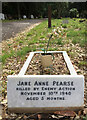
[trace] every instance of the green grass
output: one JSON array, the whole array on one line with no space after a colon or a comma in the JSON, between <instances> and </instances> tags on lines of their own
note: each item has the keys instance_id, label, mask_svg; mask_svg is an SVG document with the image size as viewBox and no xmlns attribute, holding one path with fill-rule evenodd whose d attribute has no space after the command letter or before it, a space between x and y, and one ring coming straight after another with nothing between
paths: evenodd
<instances>
[{"instance_id":1,"label":"green grass","mask_svg":"<svg viewBox=\"0 0 87 120\"><path fill-rule=\"evenodd\" d=\"M42 44L39 45L40 49L41 48L45 46Z\"/></svg>"},{"instance_id":2,"label":"green grass","mask_svg":"<svg viewBox=\"0 0 87 120\"><path fill-rule=\"evenodd\" d=\"M79 35L78 31L72 31L74 30L70 31L69 31L67 35L67 37L72 37L79 36Z\"/></svg>"},{"instance_id":3,"label":"green grass","mask_svg":"<svg viewBox=\"0 0 87 120\"><path fill-rule=\"evenodd\" d=\"M79 64L79 66L87 66L87 61L80 61Z\"/></svg>"},{"instance_id":4,"label":"green grass","mask_svg":"<svg viewBox=\"0 0 87 120\"><path fill-rule=\"evenodd\" d=\"M28 33L27 36L32 36L32 33Z\"/></svg>"},{"instance_id":5,"label":"green grass","mask_svg":"<svg viewBox=\"0 0 87 120\"><path fill-rule=\"evenodd\" d=\"M21 50L17 51L17 56L21 57L25 55L26 55L27 52L31 52L31 47L30 49L27 45L27 47L23 47Z\"/></svg>"},{"instance_id":6,"label":"green grass","mask_svg":"<svg viewBox=\"0 0 87 120\"><path fill-rule=\"evenodd\" d=\"M2 62L2 56L0 54L0 62Z\"/></svg>"},{"instance_id":7,"label":"green grass","mask_svg":"<svg viewBox=\"0 0 87 120\"><path fill-rule=\"evenodd\" d=\"M52 30L56 28L61 26L63 27L65 32L67 32L67 37L64 41L64 38L54 39L56 40L51 39L50 42L50 44L48 50L59 50L59 48L60 44L63 48L64 43L69 44L70 39L71 40L73 44L77 44L78 43L81 47L85 47L87 45L87 41L86 38L87 34L85 22L81 23L79 23L79 19L74 19L76 20L68 18L67 18L69 22L68 24L63 24L62 21L65 20L64 18L62 19L52 19L52 27L50 28L48 28L48 21L46 20L44 21L39 25L32 29L28 32L27 32L25 37L23 38L19 36L17 37L15 41L15 45L20 45L21 47L21 48L15 51L16 50L11 49L11 48L13 44L12 43L7 44L8 49L9 47L9 53L8 50L3 50L2 53L3 51L3 55L4 56L0 57L0 61L4 62L3 63L3 65L6 61L6 59L11 57L14 56L24 57L27 53L31 51L35 51L39 49L40 48L46 48L46 47L48 40L48 36L47 38L48 33L52 32ZM73 53L71 53L72 58L73 57ZM53 49L51 46L53 46L54 45ZM57 47L54 46L57 45Z\"/></svg>"},{"instance_id":8,"label":"green grass","mask_svg":"<svg viewBox=\"0 0 87 120\"><path fill-rule=\"evenodd\" d=\"M86 37L85 37L87 33L86 29L86 25L85 27L86 23L85 22L81 23L79 23L79 19L78 19L75 21L74 22L71 18L70 22L71 26L68 27L67 34L67 38L72 40L72 43L75 44L79 43L80 46L83 47L85 46L87 42Z\"/></svg>"},{"instance_id":9,"label":"green grass","mask_svg":"<svg viewBox=\"0 0 87 120\"><path fill-rule=\"evenodd\" d=\"M75 53L71 52L68 53L72 59L73 58L77 55Z\"/></svg>"},{"instance_id":10,"label":"green grass","mask_svg":"<svg viewBox=\"0 0 87 120\"><path fill-rule=\"evenodd\" d=\"M63 44L62 40L64 39L60 38L58 39L57 40L57 44L59 45L63 45Z\"/></svg>"},{"instance_id":11,"label":"green grass","mask_svg":"<svg viewBox=\"0 0 87 120\"><path fill-rule=\"evenodd\" d=\"M63 29L64 28L67 28L67 25L66 24L62 24Z\"/></svg>"},{"instance_id":12,"label":"green grass","mask_svg":"<svg viewBox=\"0 0 87 120\"><path fill-rule=\"evenodd\" d=\"M55 47L54 48L49 47L49 51L57 51L59 49Z\"/></svg>"},{"instance_id":13,"label":"green grass","mask_svg":"<svg viewBox=\"0 0 87 120\"><path fill-rule=\"evenodd\" d=\"M23 43L22 39L21 41L20 39L19 44Z\"/></svg>"},{"instance_id":14,"label":"green grass","mask_svg":"<svg viewBox=\"0 0 87 120\"><path fill-rule=\"evenodd\" d=\"M0 58L3 64L5 63L6 59L11 57L15 55L15 53L12 49L10 53L6 52L8 53L6 53L2 56L0 57L2 58Z\"/></svg>"},{"instance_id":15,"label":"green grass","mask_svg":"<svg viewBox=\"0 0 87 120\"><path fill-rule=\"evenodd\" d=\"M8 44L9 48L12 44Z\"/></svg>"}]
</instances>

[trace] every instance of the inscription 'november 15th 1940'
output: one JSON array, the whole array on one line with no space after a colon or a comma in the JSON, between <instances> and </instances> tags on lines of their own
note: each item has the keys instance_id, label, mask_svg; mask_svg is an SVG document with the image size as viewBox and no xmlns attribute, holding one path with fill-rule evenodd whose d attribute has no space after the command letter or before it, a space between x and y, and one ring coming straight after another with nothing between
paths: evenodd
<instances>
[{"instance_id":1,"label":"inscription 'november 15th 1940'","mask_svg":"<svg viewBox=\"0 0 87 120\"><path fill-rule=\"evenodd\" d=\"M31 81L18 81L16 89L16 91L19 91L21 96L26 96L26 100L31 100L35 101L36 100L66 100L66 96L68 96L72 95L73 91L75 91L74 82L72 81L52 81L52 83L49 83L49 81L42 82L38 81L33 82L33 83L32 85Z\"/></svg>"}]
</instances>

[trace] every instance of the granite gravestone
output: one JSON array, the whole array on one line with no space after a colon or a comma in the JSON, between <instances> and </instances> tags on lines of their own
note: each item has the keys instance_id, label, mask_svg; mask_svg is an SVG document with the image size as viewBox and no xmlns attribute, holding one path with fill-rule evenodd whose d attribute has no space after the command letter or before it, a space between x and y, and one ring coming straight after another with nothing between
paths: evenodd
<instances>
[{"instance_id":1,"label":"granite gravestone","mask_svg":"<svg viewBox=\"0 0 87 120\"><path fill-rule=\"evenodd\" d=\"M31 19L34 19L34 17L35 16L31 15Z\"/></svg>"},{"instance_id":2,"label":"granite gravestone","mask_svg":"<svg viewBox=\"0 0 87 120\"><path fill-rule=\"evenodd\" d=\"M62 23L64 24L68 24L70 22L67 20L63 20Z\"/></svg>"}]
</instances>

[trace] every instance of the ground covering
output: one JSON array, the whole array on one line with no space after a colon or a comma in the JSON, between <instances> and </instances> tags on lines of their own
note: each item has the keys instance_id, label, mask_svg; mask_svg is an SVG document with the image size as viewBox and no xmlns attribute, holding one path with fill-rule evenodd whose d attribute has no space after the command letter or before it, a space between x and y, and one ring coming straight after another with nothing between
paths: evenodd
<instances>
[{"instance_id":1,"label":"ground covering","mask_svg":"<svg viewBox=\"0 0 87 120\"><path fill-rule=\"evenodd\" d=\"M51 55L52 59L52 66L47 68L43 68L41 62L41 55L39 54L35 54L33 57L31 62L30 63L28 68L26 72L26 75L69 75L70 74L65 62L62 54L61 53L59 54L53 54L54 58L54 61L52 56Z\"/></svg>"},{"instance_id":2,"label":"ground covering","mask_svg":"<svg viewBox=\"0 0 87 120\"><path fill-rule=\"evenodd\" d=\"M0 57L0 62L2 62L2 68L3 70L0 78L1 78L0 84L2 85L1 89L2 93L2 99L0 100L1 104L0 106L3 108L2 115L3 120L23 120L28 120L29 119L28 114L10 114L7 108L7 75L13 75L18 74L18 73L23 65L24 63L24 62L31 51L37 51L42 49L40 48L45 48L47 44L49 37L50 34L56 31L54 29L63 28L63 32L57 34L59 35L58 37L54 35L54 36L50 41L49 47L48 50L57 51L63 51L63 50L67 52L72 62L77 73L77 74L81 74L85 76L85 87L86 85L85 92L85 99L84 97L85 105L85 110L80 113L77 113L75 119L82 120L86 120L87 118L86 114L87 114L87 91L87 56L86 52L87 40L87 32L86 27L87 20L85 19L86 20L82 22L81 23L79 17L78 19L74 18L72 19L68 18L66 19L53 19L52 22L52 27L50 28L48 28L48 24L47 20L42 22L41 24L30 30L31 29L28 29L23 32L22 32L15 37L16 38L11 38L7 40L2 42L2 54ZM68 20L68 22L64 24L64 20ZM51 118L48 119L53 119L51 114ZM67 118L63 118L63 120L66 119L68 119ZM68 118L69 119L67 120L71 119L72 118Z\"/></svg>"}]
</instances>

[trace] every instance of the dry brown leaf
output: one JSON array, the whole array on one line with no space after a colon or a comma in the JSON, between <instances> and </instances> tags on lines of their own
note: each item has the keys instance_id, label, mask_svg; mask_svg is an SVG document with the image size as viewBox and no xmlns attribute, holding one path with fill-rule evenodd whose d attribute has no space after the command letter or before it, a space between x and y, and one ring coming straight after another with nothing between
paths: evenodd
<instances>
[{"instance_id":1,"label":"dry brown leaf","mask_svg":"<svg viewBox=\"0 0 87 120\"><path fill-rule=\"evenodd\" d=\"M24 120L28 119L27 118L27 116L25 114L23 118L24 118Z\"/></svg>"},{"instance_id":2,"label":"dry brown leaf","mask_svg":"<svg viewBox=\"0 0 87 120\"><path fill-rule=\"evenodd\" d=\"M85 108L83 112L86 116L87 113L87 108Z\"/></svg>"},{"instance_id":3,"label":"dry brown leaf","mask_svg":"<svg viewBox=\"0 0 87 120\"><path fill-rule=\"evenodd\" d=\"M82 111L81 109L78 113L78 116L81 116L82 115Z\"/></svg>"},{"instance_id":4,"label":"dry brown leaf","mask_svg":"<svg viewBox=\"0 0 87 120\"><path fill-rule=\"evenodd\" d=\"M66 116L75 117L76 115L77 114L73 111L57 111L53 113L56 114Z\"/></svg>"}]
</instances>

